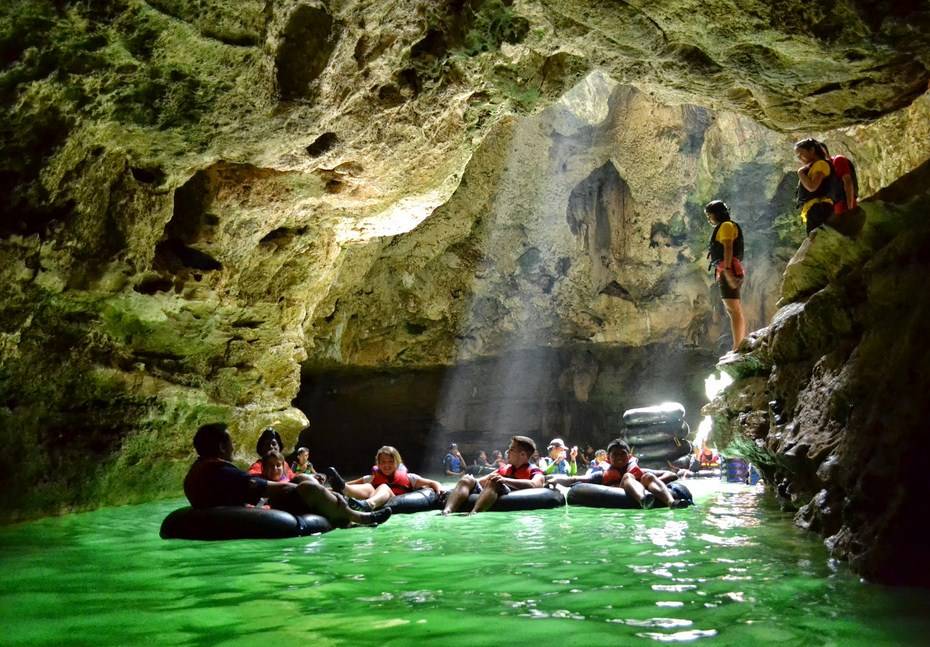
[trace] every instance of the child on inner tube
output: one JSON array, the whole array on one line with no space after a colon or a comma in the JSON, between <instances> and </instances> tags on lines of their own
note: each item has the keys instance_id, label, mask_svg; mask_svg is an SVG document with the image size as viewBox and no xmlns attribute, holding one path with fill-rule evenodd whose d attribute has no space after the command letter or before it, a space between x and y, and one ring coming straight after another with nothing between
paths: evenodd
<instances>
[{"instance_id":1,"label":"child on inner tube","mask_svg":"<svg viewBox=\"0 0 930 647\"><path fill-rule=\"evenodd\" d=\"M535 443L531 438L524 436L513 436L507 451L508 463L492 473L478 479L471 475L464 475L450 492L441 514L448 515L463 506L472 492L480 493L471 514L485 511L492 507L499 497L504 496L514 489L542 488L545 484L545 478L541 469L529 462L536 449Z\"/></svg>"},{"instance_id":2,"label":"child on inner tube","mask_svg":"<svg viewBox=\"0 0 930 647\"><path fill-rule=\"evenodd\" d=\"M625 440L618 438L609 443L607 450L610 465L605 471L597 471L584 476L570 476L554 475L547 478L549 484L568 486L580 482L592 483L621 488L643 508L651 508L656 502L671 508L685 507L687 502L675 500L670 490L657 474L640 468L636 457L632 455L629 445Z\"/></svg>"},{"instance_id":3,"label":"child on inner tube","mask_svg":"<svg viewBox=\"0 0 930 647\"><path fill-rule=\"evenodd\" d=\"M371 474L348 482L344 481L335 469L331 467L327 470L333 490L344 495L350 507L355 510L369 512L383 507L393 496L405 494L420 489L431 489L439 495L443 492L438 482L407 471L399 452L394 446L383 446L377 452Z\"/></svg>"},{"instance_id":4,"label":"child on inner tube","mask_svg":"<svg viewBox=\"0 0 930 647\"><path fill-rule=\"evenodd\" d=\"M272 427L267 427L261 433L256 443L256 452L260 458L252 463L247 471L250 475L260 476L263 471L262 458L271 451L284 453L284 442L277 430ZM285 462L283 477L277 480L287 482L294 478L295 474Z\"/></svg>"}]
</instances>

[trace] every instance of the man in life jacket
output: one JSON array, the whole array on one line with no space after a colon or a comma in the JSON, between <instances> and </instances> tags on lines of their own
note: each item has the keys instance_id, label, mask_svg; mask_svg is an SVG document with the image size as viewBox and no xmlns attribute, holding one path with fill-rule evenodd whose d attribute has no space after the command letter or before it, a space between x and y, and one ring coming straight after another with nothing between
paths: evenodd
<instances>
[{"instance_id":1,"label":"man in life jacket","mask_svg":"<svg viewBox=\"0 0 930 647\"><path fill-rule=\"evenodd\" d=\"M834 205L831 176L834 172L831 163L822 144L813 138L809 138L797 142L794 149L797 157L804 165L797 170L799 181L796 193L796 201L801 210L800 215L809 236L818 228L825 224L834 211Z\"/></svg>"},{"instance_id":2,"label":"man in life jacket","mask_svg":"<svg viewBox=\"0 0 930 647\"><path fill-rule=\"evenodd\" d=\"M447 453L443 460L443 464L446 476L454 476L458 477L463 475L467 470L467 463L460 451L456 443L451 443Z\"/></svg>"},{"instance_id":3,"label":"man in life jacket","mask_svg":"<svg viewBox=\"0 0 930 647\"><path fill-rule=\"evenodd\" d=\"M200 426L192 441L199 457L189 470L184 482L184 491L193 508L254 505L267 498L272 508L284 510L296 515L311 513L323 516L336 526L344 526L351 522L364 525L374 525L385 522L391 515L391 508L386 508L372 513L353 511L344 498L326 489L314 479L309 477L299 483L293 482L270 481L243 471L233 464L233 442L225 424L214 423Z\"/></svg>"},{"instance_id":4,"label":"man in life jacket","mask_svg":"<svg viewBox=\"0 0 930 647\"><path fill-rule=\"evenodd\" d=\"M449 493L442 512L444 516L459 510L465 503L472 492L480 493L471 512L472 514L485 511L492 507L499 497L505 496L512 490L545 487L545 478L542 470L530 462L530 458L536 451L535 441L525 436L513 436L507 451L508 463L492 473L478 479L471 475L464 475Z\"/></svg>"},{"instance_id":5,"label":"man in life jacket","mask_svg":"<svg viewBox=\"0 0 930 647\"><path fill-rule=\"evenodd\" d=\"M585 482L623 488L626 493L643 508L652 508L655 503L672 508L687 507L687 502L674 499L673 495L658 473L652 470L645 470L639 467L637 458L633 456L629 444L624 440L618 437L609 443L607 449L609 467L603 471L596 471L583 476L565 476L557 475L546 478L549 484L569 486L579 482ZM672 472L661 471L671 479L676 478Z\"/></svg>"},{"instance_id":6,"label":"man in life jacket","mask_svg":"<svg viewBox=\"0 0 930 647\"><path fill-rule=\"evenodd\" d=\"M743 234L740 226L731 220L729 208L723 201L715 200L705 205L705 215L714 228L710 238L708 256L710 262L709 269L714 272L715 280L719 286L721 297L729 318L733 343L732 350L737 350L746 333L745 319L741 308L740 291L745 275L742 263L744 248Z\"/></svg>"}]
</instances>

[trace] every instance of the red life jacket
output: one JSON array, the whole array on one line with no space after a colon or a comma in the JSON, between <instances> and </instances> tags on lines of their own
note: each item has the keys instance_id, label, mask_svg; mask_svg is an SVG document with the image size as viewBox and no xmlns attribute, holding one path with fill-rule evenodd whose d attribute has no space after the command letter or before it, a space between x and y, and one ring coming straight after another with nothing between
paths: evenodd
<instances>
[{"instance_id":1,"label":"red life jacket","mask_svg":"<svg viewBox=\"0 0 930 647\"><path fill-rule=\"evenodd\" d=\"M535 474L542 473L542 470L536 466L529 463L520 468L514 468L512 464L507 464L501 467L497 470L499 474L506 477L521 480L532 480Z\"/></svg>"},{"instance_id":2,"label":"red life jacket","mask_svg":"<svg viewBox=\"0 0 930 647\"><path fill-rule=\"evenodd\" d=\"M630 473L638 480L640 480L644 472L638 465L638 460L632 456L622 470L617 469L611 466L603 472L602 485L618 487L621 483L622 478L626 473Z\"/></svg>"},{"instance_id":3,"label":"red life jacket","mask_svg":"<svg viewBox=\"0 0 930 647\"><path fill-rule=\"evenodd\" d=\"M371 485L375 488L382 484L387 484L390 488L394 495L401 495L412 491L415 489L411 483L408 473L405 467L398 467L389 480L376 465L372 467L372 477Z\"/></svg>"}]
</instances>

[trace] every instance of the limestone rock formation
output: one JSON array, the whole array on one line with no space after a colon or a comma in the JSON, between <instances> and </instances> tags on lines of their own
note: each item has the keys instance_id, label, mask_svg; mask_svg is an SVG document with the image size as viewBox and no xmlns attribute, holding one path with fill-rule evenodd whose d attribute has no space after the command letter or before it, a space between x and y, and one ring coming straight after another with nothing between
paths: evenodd
<instances>
[{"instance_id":1,"label":"limestone rock formation","mask_svg":"<svg viewBox=\"0 0 930 647\"><path fill-rule=\"evenodd\" d=\"M827 228L803 246L786 269L781 308L769 326L753 334L745 353L727 358L720 366L739 378L707 408L724 434L749 442L747 451L797 509L798 524L822 534L832 552L872 579L903 584L929 585L930 564L919 526L930 510L921 485L930 466L930 457L922 448L930 406L926 400L928 355L924 341L930 329L925 278L929 269L930 228L925 217L930 163L926 163L862 204L866 219L862 233L853 240Z\"/></svg>"}]
</instances>

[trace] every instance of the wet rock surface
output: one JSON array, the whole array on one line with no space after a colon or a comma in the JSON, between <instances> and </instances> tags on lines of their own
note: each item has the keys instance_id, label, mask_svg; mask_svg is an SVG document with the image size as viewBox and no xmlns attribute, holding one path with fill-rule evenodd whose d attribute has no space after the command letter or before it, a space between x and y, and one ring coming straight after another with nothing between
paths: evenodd
<instances>
[{"instance_id":1,"label":"wet rock surface","mask_svg":"<svg viewBox=\"0 0 930 647\"><path fill-rule=\"evenodd\" d=\"M930 566L919 527L930 510L922 485L930 460L922 448L925 421L930 412L926 397L928 355L923 341L929 333L927 291L922 287L930 261L930 229L924 216L930 167L926 165L900 181L913 191L910 201L899 201L906 187L892 185L887 194L898 202L865 201L866 223L859 239L839 241L835 232L822 232L791 261L785 273L784 300L791 300L741 359L729 358L729 366L752 365L755 377L739 379L704 410L715 416L722 429L753 444L749 450L797 511L797 524L822 534L830 550L867 577L886 582L927 586ZM805 275L824 286L804 298L792 277ZM824 281L823 267L845 267ZM851 254L862 260L848 263Z\"/></svg>"}]
</instances>

